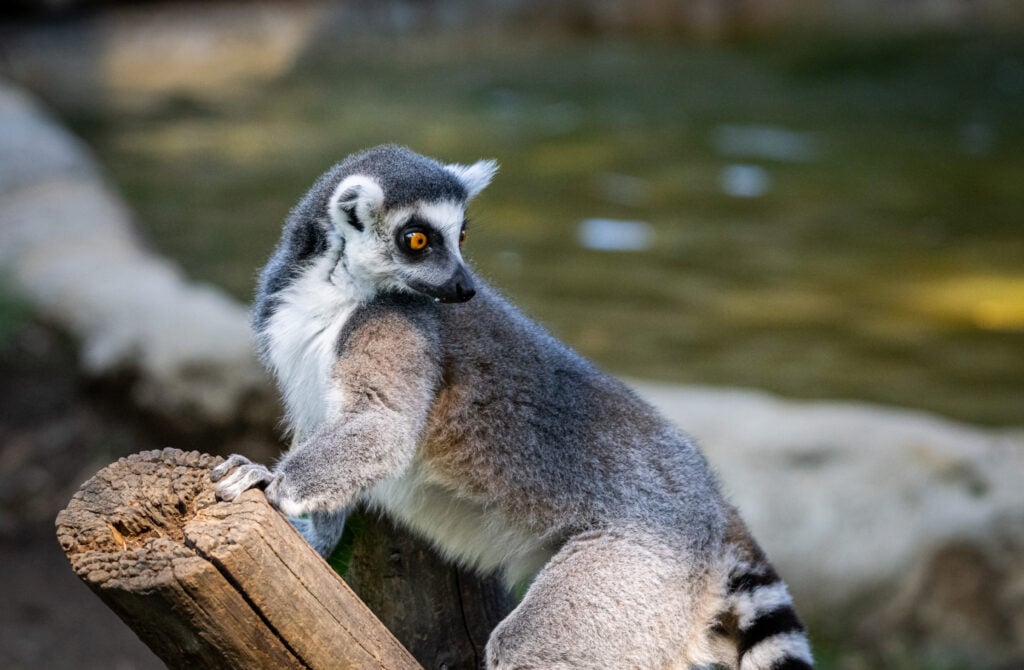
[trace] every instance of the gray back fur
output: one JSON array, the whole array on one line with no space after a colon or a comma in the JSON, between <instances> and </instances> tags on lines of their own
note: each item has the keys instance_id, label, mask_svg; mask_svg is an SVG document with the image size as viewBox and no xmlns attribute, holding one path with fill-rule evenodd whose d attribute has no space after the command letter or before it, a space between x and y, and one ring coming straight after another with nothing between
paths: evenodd
<instances>
[{"instance_id":1,"label":"gray back fur","mask_svg":"<svg viewBox=\"0 0 1024 670\"><path fill-rule=\"evenodd\" d=\"M716 545L721 534L722 502L705 460L690 440L623 384L602 371L527 318L478 278L480 290L476 298L462 305L440 306L425 302L419 309L438 310L445 384L431 414L423 444L432 466L488 491L512 518L527 520L565 537L581 530L635 523L666 534L689 548ZM463 444L474 453L471 468L451 445Z\"/></svg>"}]
</instances>

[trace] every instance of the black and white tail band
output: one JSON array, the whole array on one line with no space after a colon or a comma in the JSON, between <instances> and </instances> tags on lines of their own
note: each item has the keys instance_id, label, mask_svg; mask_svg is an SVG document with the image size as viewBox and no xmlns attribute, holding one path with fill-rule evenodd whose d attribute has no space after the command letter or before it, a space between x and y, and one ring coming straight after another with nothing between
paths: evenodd
<instances>
[{"instance_id":1,"label":"black and white tail band","mask_svg":"<svg viewBox=\"0 0 1024 670\"><path fill-rule=\"evenodd\" d=\"M729 600L738 625L739 637L739 670L810 670L814 665L804 627L793 607L792 600L783 582L770 566L758 566L757 568L734 572L729 581Z\"/></svg>"}]
</instances>

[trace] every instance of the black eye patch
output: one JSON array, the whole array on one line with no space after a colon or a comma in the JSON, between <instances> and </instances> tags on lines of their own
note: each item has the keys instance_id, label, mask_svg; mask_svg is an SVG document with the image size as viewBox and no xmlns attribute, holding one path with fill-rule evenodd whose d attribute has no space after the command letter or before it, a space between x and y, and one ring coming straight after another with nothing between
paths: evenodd
<instances>
[{"instance_id":1,"label":"black eye patch","mask_svg":"<svg viewBox=\"0 0 1024 670\"><path fill-rule=\"evenodd\" d=\"M419 217L414 216L396 231L396 246L409 257L422 257L434 247L444 247L444 237L436 228Z\"/></svg>"}]
</instances>

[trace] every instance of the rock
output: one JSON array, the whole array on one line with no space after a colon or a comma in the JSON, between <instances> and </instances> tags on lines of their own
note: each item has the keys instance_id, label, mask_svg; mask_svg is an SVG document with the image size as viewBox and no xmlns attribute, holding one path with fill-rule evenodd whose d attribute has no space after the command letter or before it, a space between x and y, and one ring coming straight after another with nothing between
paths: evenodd
<instances>
[{"instance_id":1,"label":"rock","mask_svg":"<svg viewBox=\"0 0 1024 670\"><path fill-rule=\"evenodd\" d=\"M909 648L936 657L958 657L974 662L964 664L975 668L981 660L1004 667L1020 667L1024 659L1024 512L1019 509L1016 515L1005 515L993 520L993 525L976 528L970 537L949 540L922 554L888 600L882 603L864 619L858 632L863 637L883 642L883 650L893 657Z\"/></svg>"},{"instance_id":2,"label":"rock","mask_svg":"<svg viewBox=\"0 0 1024 670\"><path fill-rule=\"evenodd\" d=\"M124 373L136 379L132 392L139 405L179 422L220 426L239 421L239 411L249 399L266 408L273 394L256 359L245 308L215 288L189 281L175 264L146 250L131 224L128 210L102 179L92 158L82 144L49 119L28 97L11 87L0 84L0 261L0 269L46 318L72 334L81 344L81 364L91 375L108 376Z\"/></svg>"}]
</instances>

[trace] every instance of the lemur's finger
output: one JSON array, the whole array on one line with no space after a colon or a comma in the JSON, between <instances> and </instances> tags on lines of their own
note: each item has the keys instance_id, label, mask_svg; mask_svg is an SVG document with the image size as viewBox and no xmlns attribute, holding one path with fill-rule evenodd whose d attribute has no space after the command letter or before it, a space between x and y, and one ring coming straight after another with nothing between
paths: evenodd
<instances>
[{"instance_id":1,"label":"lemur's finger","mask_svg":"<svg viewBox=\"0 0 1024 670\"><path fill-rule=\"evenodd\" d=\"M220 500L233 501L245 491L267 483L273 480L273 474L264 466L256 464L247 464L235 470L216 486L215 493Z\"/></svg>"},{"instance_id":2,"label":"lemur's finger","mask_svg":"<svg viewBox=\"0 0 1024 670\"><path fill-rule=\"evenodd\" d=\"M251 464L250 459L238 454L233 454L227 458L224 462L212 469L210 476L212 482L217 482L225 477L231 471L240 466Z\"/></svg>"}]
</instances>

